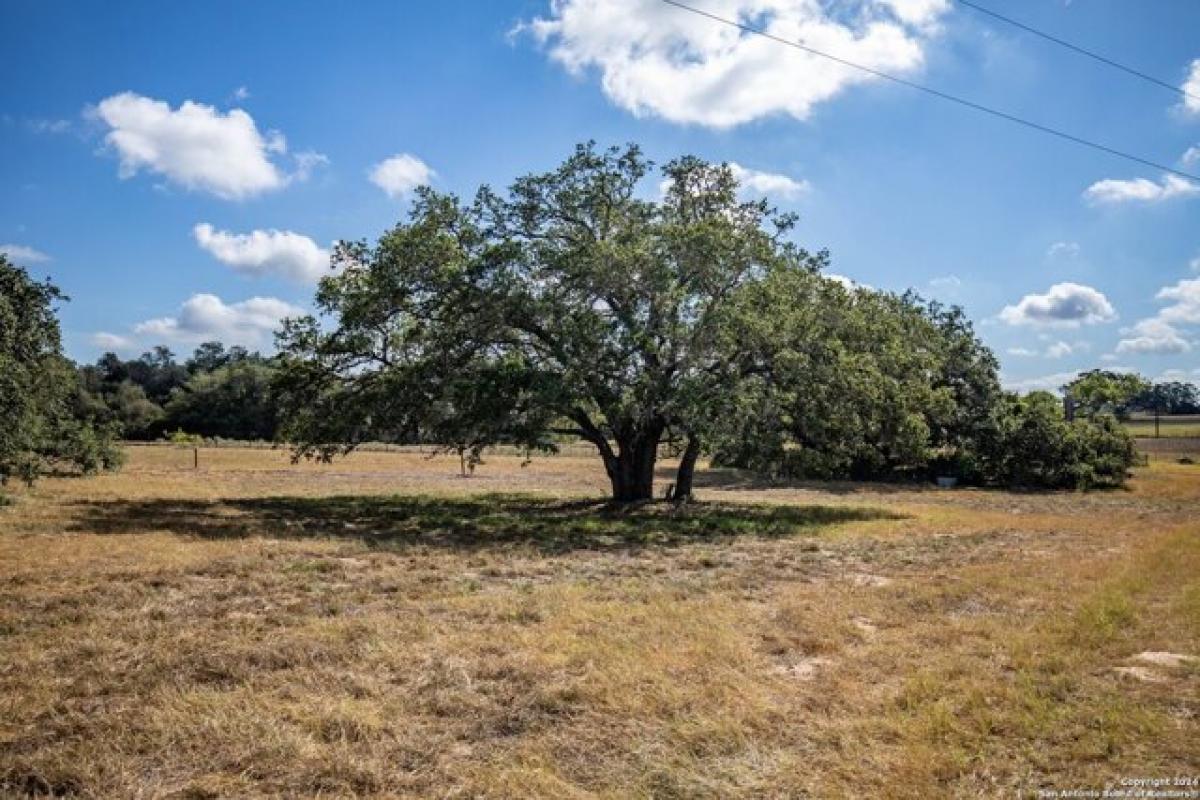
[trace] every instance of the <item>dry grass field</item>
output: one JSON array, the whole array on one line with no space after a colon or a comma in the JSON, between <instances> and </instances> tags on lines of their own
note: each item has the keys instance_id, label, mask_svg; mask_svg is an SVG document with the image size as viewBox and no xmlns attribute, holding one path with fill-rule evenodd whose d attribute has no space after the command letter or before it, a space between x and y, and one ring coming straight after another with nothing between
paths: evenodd
<instances>
[{"instance_id":1,"label":"dry grass field","mask_svg":"<svg viewBox=\"0 0 1200 800\"><path fill-rule=\"evenodd\" d=\"M1200 415L1173 415L1160 418L1157 430L1160 436L1164 438L1193 438L1200 437ZM1154 418L1140 415L1125 422L1126 429L1135 437L1154 437L1156 429Z\"/></svg>"},{"instance_id":2,"label":"dry grass field","mask_svg":"<svg viewBox=\"0 0 1200 800\"><path fill-rule=\"evenodd\" d=\"M1200 460L1200 437L1164 437L1160 438L1135 438L1136 445L1139 452L1145 455L1151 460L1161 460L1178 461L1182 458L1194 461Z\"/></svg>"},{"instance_id":3,"label":"dry grass field","mask_svg":"<svg viewBox=\"0 0 1200 800\"><path fill-rule=\"evenodd\" d=\"M926 490L864 485L767 485L724 470L698 475L701 502L676 513L655 506L620 514L604 507L600 462L581 458L490 458L471 480L458 478L456 460L392 453L359 454L331 466L291 465L280 451L203 450L193 472L190 451L141 447L117 476L48 479L0 510L0 795L102 798L339 797L673 798L1034 796L1039 789L1099 788L1124 778L1196 775L1200 758L1200 467L1155 462L1122 491L1085 495Z\"/></svg>"}]
</instances>

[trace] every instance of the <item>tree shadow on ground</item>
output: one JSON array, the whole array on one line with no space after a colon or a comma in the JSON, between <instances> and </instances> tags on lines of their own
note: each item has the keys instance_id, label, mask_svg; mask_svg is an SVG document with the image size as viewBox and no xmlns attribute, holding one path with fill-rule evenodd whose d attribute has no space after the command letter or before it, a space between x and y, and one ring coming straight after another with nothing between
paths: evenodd
<instances>
[{"instance_id":1,"label":"tree shadow on ground","mask_svg":"<svg viewBox=\"0 0 1200 800\"><path fill-rule=\"evenodd\" d=\"M775 478L749 470L730 467L710 467L695 473L693 486L697 489L707 489L741 491L758 491L776 489L809 489L827 494L842 495L884 495L938 490L931 483L910 481L906 482L858 481L844 480L838 481L791 478ZM658 477L660 482L673 480L673 471L665 470Z\"/></svg>"},{"instance_id":2,"label":"tree shadow on ground","mask_svg":"<svg viewBox=\"0 0 1200 800\"><path fill-rule=\"evenodd\" d=\"M899 480L892 482L877 480L825 480L794 478L776 478L749 470L730 467L712 467L695 473L694 488L727 491L807 490L824 494L868 497L874 495L920 494L930 497L953 499L956 491L969 490L996 495L1051 496L1077 493L1076 489L1017 486L962 484L955 490L945 490L926 480ZM1104 485L1091 487L1087 492L1103 494L1121 494L1132 490L1126 485ZM658 481L669 481L674 473L667 468L658 474Z\"/></svg>"},{"instance_id":3,"label":"tree shadow on ground","mask_svg":"<svg viewBox=\"0 0 1200 800\"><path fill-rule=\"evenodd\" d=\"M433 547L464 550L526 546L545 553L672 546L746 536L773 538L817 532L823 527L848 522L905 518L882 508L815 505L785 507L716 503L691 503L678 509L663 502L624 508L593 500L563 500L495 494L463 498L392 496L276 497L206 501L169 499L78 503L69 531L103 534L134 534L160 532L211 539L223 539L259 536L280 539L331 538L359 540L375 547L394 549Z\"/></svg>"}]
</instances>

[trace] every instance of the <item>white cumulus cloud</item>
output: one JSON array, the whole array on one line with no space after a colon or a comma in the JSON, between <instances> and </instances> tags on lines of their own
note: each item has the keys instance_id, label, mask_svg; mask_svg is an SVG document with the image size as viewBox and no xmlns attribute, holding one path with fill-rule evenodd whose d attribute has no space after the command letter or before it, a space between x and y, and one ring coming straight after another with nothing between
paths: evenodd
<instances>
[{"instance_id":1,"label":"white cumulus cloud","mask_svg":"<svg viewBox=\"0 0 1200 800\"><path fill-rule=\"evenodd\" d=\"M1188 94L1182 99L1182 107L1184 111L1193 114L1200 114L1200 57L1191 63L1187 77L1181 89Z\"/></svg>"},{"instance_id":2,"label":"white cumulus cloud","mask_svg":"<svg viewBox=\"0 0 1200 800\"><path fill-rule=\"evenodd\" d=\"M1200 185L1175 175L1167 174L1158 182L1143 178L1125 180L1117 179L1104 179L1093 184L1084 191L1084 198L1092 205L1111 205L1127 203L1158 203L1174 199L1194 197L1200 194Z\"/></svg>"},{"instance_id":3,"label":"white cumulus cloud","mask_svg":"<svg viewBox=\"0 0 1200 800\"><path fill-rule=\"evenodd\" d=\"M270 297L254 297L247 300L228 304L214 294L198 293L186 300L176 315L148 320L136 325L133 330L140 335L169 341L192 342L219 340L229 344L260 346L268 341L284 317L303 315L305 310L279 299Z\"/></svg>"},{"instance_id":4,"label":"white cumulus cloud","mask_svg":"<svg viewBox=\"0 0 1200 800\"><path fill-rule=\"evenodd\" d=\"M390 157L372 167L368 174L370 180L392 198L406 195L418 187L429 183L437 173L418 157L405 153L401 153Z\"/></svg>"},{"instance_id":5,"label":"white cumulus cloud","mask_svg":"<svg viewBox=\"0 0 1200 800\"><path fill-rule=\"evenodd\" d=\"M27 266L33 264L44 263L51 260L50 256L41 251L29 246L9 243L11 244L0 244L0 252L7 256L10 261L17 264Z\"/></svg>"},{"instance_id":6,"label":"white cumulus cloud","mask_svg":"<svg viewBox=\"0 0 1200 800\"><path fill-rule=\"evenodd\" d=\"M1200 145L1188 147L1181 157L1181 163L1185 166L1192 167L1200 164Z\"/></svg>"},{"instance_id":7,"label":"white cumulus cloud","mask_svg":"<svg viewBox=\"0 0 1200 800\"><path fill-rule=\"evenodd\" d=\"M70 131L72 124L70 120L62 119L33 118L25 120L25 124L31 132L39 134L61 134Z\"/></svg>"},{"instance_id":8,"label":"white cumulus cloud","mask_svg":"<svg viewBox=\"0 0 1200 800\"><path fill-rule=\"evenodd\" d=\"M517 30L531 33L552 59L574 75L598 72L603 92L613 103L639 116L654 115L673 122L727 128L769 116L783 114L806 119L817 104L830 99L852 85L877 80L871 75L802 51L781 47L778 43L656 0L552 0L549 14L524 23ZM923 66L925 45L937 31L939 19L949 6L948 0L855 0L835 9L817 0L709 0L702 7L713 14L759 28L771 34L882 71L908 74Z\"/></svg>"},{"instance_id":9,"label":"white cumulus cloud","mask_svg":"<svg viewBox=\"0 0 1200 800\"><path fill-rule=\"evenodd\" d=\"M1140 320L1134 326L1122 330L1123 337L1118 344L1115 352L1159 355L1187 353L1193 349L1193 343L1181 327L1200 325L1200 278L1181 280L1156 292L1156 299L1165 304L1155 316Z\"/></svg>"},{"instance_id":10,"label":"white cumulus cloud","mask_svg":"<svg viewBox=\"0 0 1200 800\"><path fill-rule=\"evenodd\" d=\"M294 155L295 169L292 175L292 179L298 181L306 181L317 167L326 166L330 163L329 158L324 154L310 150L299 152Z\"/></svg>"},{"instance_id":11,"label":"white cumulus cloud","mask_svg":"<svg viewBox=\"0 0 1200 800\"><path fill-rule=\"evenodd\" d=\"M1200 376L1200 368L1189 371L1178 368L1171 368L1163 371L1158 378L1158 382L1167 382L1171 381L1182 382L1189 382L1194 383Z\"/></svg>"},{"instance_id":12,"label":"white cumulus cloud","mask_svg":"<svg viewBox=\"0 0 1200 800\"><path fill-rule=\"evenodd\" d=\"M1159 312L1159 316L1170 322L1190 324L1200 324L1200 278L1181 280L1171 286L1165 287L1156 294L1156 299L1171 302Z\"/></svg>"},{"instance_id":13,"label":"white cumulus cloud","mask_svg":"<svg viewBox=\"0 0 1200 800\"><path fill-rule=\"evenodd\" d=\"M118 156L120 177L129 178L144 170L160 175L190 190L204 191L225 199L243 199L283 187L294 177L303 180L320 154L304 153L298 156L299 170L296 176L289 175L272 159L287 153L287 139L278 131L260 132L253 118L245 111L237 108L224 112L206 104L186 100L176 109L165 102L128 91L103 99L90 113L109 128L104 141Z\"/></svg>"},{"instance_id":14,"label":"white cumulus cloud","mask_svg":"<svg viewBox=\"0 0 1200 800\"><path fill-rule=\"evenodd\" d=\"M778 197L785 199L793 199L808 191L810 187L807 181L795 179L786 175L747 168L731 161L729 167L743 192L755 195Z\"/></svg>"},{"instance_id":15,"label":"white cumulus cloud","mask_svg":"<svg viewBox=\"0 0 1200 800\"><path fill-rule=\"evenodd\" d=\"M1022 379L1012 379L1002 376L1001 382L1004 388L1010 391L1025 393L1033 391L1050 391L1058 393L1064 385L1068 384L1078 376L1078 371L1068 371Z\"/></svg>"},{"instance_id":16,"label":"white cumulus cloud","mask_svg":"<svg viewBox=\"0 0 1200 800\"><path fill-rule=\"evenodd\" d=\"M271 229L240 234L216 229L209 223L199 223L193 227L193 235L198 245L219 260L240 272L254 276L277 275L299 282L315 282L330 269L331 252L319 246L311 238L291 231Z\"/></svg>"},{"instance_id":17,"label":"white cumulus cloud","mask_svg":"<svg viewBox=\"0 0 1200 800\"><path fill-rule=\"evenodd\" d=\"M821 277L839 284L848 291L863 290L870 291L874 289L871 285L863 283L844 275L835 273L824 273Z\"/></svg>"},{"instance_id":18,"label":"white cumulus cloud","mask_svg":"<svg viewBox=\"0 0 1200 800\"><path fill-rule=\"evenodd\" d=\"M1053 259L1072 260L1077 259L1081 254L1081 248L1078 243L1070 241L1061 241L1052 243L1047 250L1047 258Z\"/></svg>"},{"instance_id":19,"label":"white cumulus cloud","mask_svg":"<svg viewBox=\"0 0 1200 800\"><path fill-rule=\"evenodd\" d=\"M1025 347L1016 347L1008 348L1006 352L1011 355L1021 357L1042 357L1050 359L1059 359L1077 352L1088 349L1086 343L1078 342L1074 344L1059 340L1051 343L1042 351Z\"/></svg>"},{"instance_id":20,"label":"white cumulus cloud","mask_svg":"<svg viewBox=\"0 0 1200 800\"><path fill-rule=\"evenodd\" d=\"M1017 304L1007 306L1000 312L999 319L1011 325L1040 325L1066 327L1076 327L1081 324L1094 324L1112 321L1117 318L1116 311L1104 294L1089 286L1068 282L1053 285L1045 294L1031 294L1024 296Z\"/></svg>"},{"instance_id":21,"label":"white cumulus cloud","mask_svg":"<svg viewBox=\"0 0 1200 800\"><path fill-rule=\"evenodd\" d=\"M738 185L739 196L746 198L771 197L784 200L792 200L810 191L811 186L807 181L795 178L779 173L774 173L745 167L735 162L726 162L728 167ZM658 185L660 194L665 196L673 183L670 178L664 178Z\"/></svg>"},{"instance_id":22,"label":"white cumulus cloud","mask_svg":"<svg viewBox=\"0 0 1200 800\"><path fill-rule=\"evenodd\" d=\"M1122 331L1124 337L1117 343L1116 352L1122 354L1162 355L1183 353L1191 350L1191 344L1171 323L1159 318L1149 318L1138 322L1133 326Z\"/></svg>"},{"instance_id":23,"label":"white cumulus cloud","mask_svg":"<svg viewBox=\"0 0 1200 800\"><path fill-rule=\"evenodd\" d=\"M1071 355L1075 350L1071 344L1060 340L1049 345L1046 349L1044 354L1046 358L1056 359Z\"/></svg>"},{"instance_id":24,"label":"white cumulus cloud","mask_svg":"<svg viewBox=\"0 0 1200 800\"><path fill-rule=\"evenodd\" d=\"M107 351L121 351L131 349L134 345L133 340L129 337L107 332L97 332L90 337L92 344Z\"/></svg>"}]
</instances>

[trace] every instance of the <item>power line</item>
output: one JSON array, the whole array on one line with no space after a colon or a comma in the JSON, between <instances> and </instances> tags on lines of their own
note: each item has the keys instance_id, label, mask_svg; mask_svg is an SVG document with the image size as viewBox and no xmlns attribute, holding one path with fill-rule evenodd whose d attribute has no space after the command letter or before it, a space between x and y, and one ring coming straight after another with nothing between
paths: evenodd
<instances>
[{"instance_id":1,"label":"power line","mask_svg":"<svg viewBox=\"0 0 1200 800\"><path fill-rule=\"evenodd\" d=\"M956 0L961 4L984 14L1109 66L1188 98L1200 101L1200 97L1182 88L1122 64L1095 52L1069 42L994 11L969 0Z\"/></svg>"},{"instance_id":2,"label":"power line","mask_svg":"<svg viewBox=\"0 0 1200 800\"><path fill-rule=\"evenodd\" d=\"M662 0L664 3L706 18L808 53L818 56L872 75L1010 122L1077 144L1191 180L1200 182L1199 176L1068 133L958 96L929 87L835 56L800 43L779 37L764 30L693 7L677 0Z\"/></svg>"}]
</instances>

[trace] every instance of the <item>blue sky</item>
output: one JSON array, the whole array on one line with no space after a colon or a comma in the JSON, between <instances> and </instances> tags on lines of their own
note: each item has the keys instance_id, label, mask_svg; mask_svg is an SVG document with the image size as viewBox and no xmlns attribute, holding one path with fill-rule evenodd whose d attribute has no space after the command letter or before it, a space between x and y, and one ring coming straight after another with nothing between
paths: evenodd
<instances>
[{"instance_id":1,"label":"blue sky","mask_svg":"<svg viewBox=\"0 0 1200 800\"><path fill-rule=\"evenodd\" d=\"M1002 361L1005 381L1015 388L1054 386L1075 370L1097 366L1136 369L1148 375L1200 380L1200 186L995 120L703 20L654 0L589 0L429 3L120 3L1 0L0 29L6 76L0 87L0 245L39 276L49 275L73 298L61 312L68 354L88 362L109 348L132 356L161 342L184 354L205 337L267 348L278 316L307 307L324 252L335 239L373 238L400 219L416 181L464 194L557 164L578 141L637 142L659 162L687 153L738 164L750 187L801 216L794 238L811 249L831 249L835 273L872 287L920 292L964 305ZM694 0L697 6L760 23L850 58L1194 173L1200 170L1200 104L1099 65L947 0ZM990 0L991 7L1176 84L1200 87L1200 4L1185 0Z\"/></svg>"}]
</instances>

